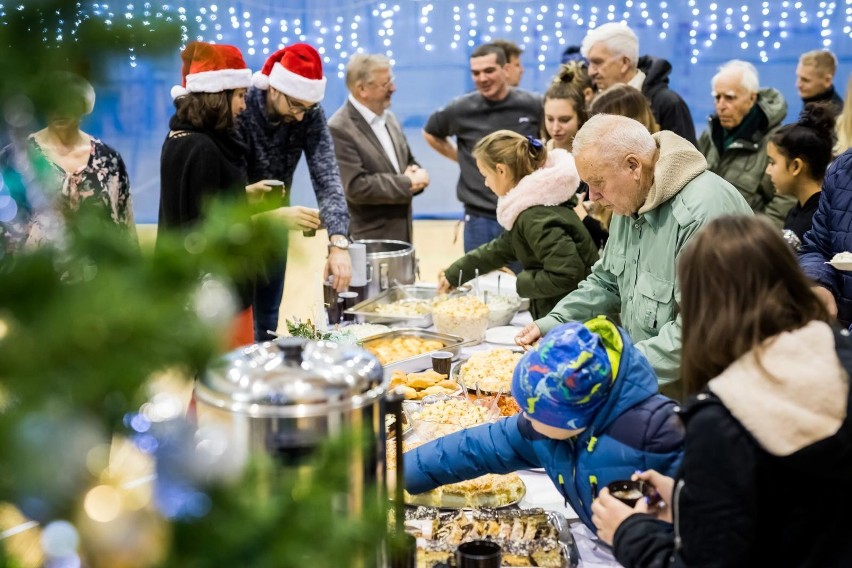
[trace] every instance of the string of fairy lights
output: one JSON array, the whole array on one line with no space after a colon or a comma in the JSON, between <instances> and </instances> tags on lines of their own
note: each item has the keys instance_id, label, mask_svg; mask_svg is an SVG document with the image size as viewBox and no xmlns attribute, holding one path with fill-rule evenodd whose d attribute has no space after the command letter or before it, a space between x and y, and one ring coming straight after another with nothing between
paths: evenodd
<instances>
[{"instance_id":1,"label":"string of fairy lights","mask_svg":"<svg viewBox=\"0 0 852 568\"><path fill-rule=\"evenodd\" d=\"M347 58L356 52L384 52L393 62L396 44L410 50L416 36L416 45L425 52L451 54L500 37L517 41L533 54L541 71L567 45L579 43L585 31L607 22L623 21L635 29L657 33L660 39L673 38L687 28L691 63L696 63L723 39L735 39L740 49L766 63L795 30L818 34L823 47L830 49L838 37L852 38L852 0L835 1L791 0L754 2L690 0L685 5L678 0L608 2L608 6L590 2L492 0L488 3L451 0L398 0L395 4L386 1L343 3L331 9L322 5L301 10L244 1L228 6L204 1L188 6L148 3L78 3L76 17L42 30L44 42L76 41L75 30L87 18L100 18L108 27L136 24L155 26L157 21L180 22L183 43L193 40L233 43L245 49L249 56L265 55L299 40L315 45L326 63L336 69L342 78ZM25 5L0 4L0 26ZM134 48L128 55L131 67L138 65Z\"/></svg>"}]
</instances>

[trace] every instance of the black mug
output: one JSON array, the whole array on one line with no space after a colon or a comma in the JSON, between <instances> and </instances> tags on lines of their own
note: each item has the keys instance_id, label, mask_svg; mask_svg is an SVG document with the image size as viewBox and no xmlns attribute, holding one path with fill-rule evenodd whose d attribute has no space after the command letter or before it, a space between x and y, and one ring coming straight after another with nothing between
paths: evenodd
<instances>
[{"instance_id":1,"label":"black mug","mask_svg":"<svg viewBox=\"0 0 852 568\"><path fill-rule=\"evenodd\" d=\"M355 322L355 316L351 314L346 314L345 311L355 306L358 302L358 293L354 291L346 291L338 294L338 299L342 299L343 302L341 310L342 321Z\"/></svg>"},{"instance_id":2,"label":"black mug","mask_svg":"<svg viewBox=\"0 0 852 568\"><path fill-rule=\"evenodd\" d=\"M455 553L456 565L457 568L500 568L502 558L500 546L495 542L488 540L475 540L459 545Z\"/></svg>"},{"instance_id":3,"label":"black mug","mask_svg":"<svg viewBox=\"0 0 852 568\"><path fill-rule=\"evenodd\" d=\"M323 291L324 293L324 303L328 319L329 327L339 323L342 316L341 309L343 303L338 294L332 285L328 283L324 283Z\"/></svg>"}]
</instances>

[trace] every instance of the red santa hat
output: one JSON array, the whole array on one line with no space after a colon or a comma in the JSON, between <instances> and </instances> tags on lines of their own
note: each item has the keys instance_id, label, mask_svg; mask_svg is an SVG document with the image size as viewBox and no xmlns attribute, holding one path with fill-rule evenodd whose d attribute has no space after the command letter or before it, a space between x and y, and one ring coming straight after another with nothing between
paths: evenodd
<instances>
[{"instance_id":1,"label":"red santa hat","mask_svg":"<svg viewBox=\"0 0 852 568\"><path fill-rule=\"evenodd\" d=\"M318 103L323 99L326 83L326 79L323 75L322 65L320 55L312 46L302 43L298 43L275 52L268 58L261 71L254 74L252 82L255 87L266 91L270 86L291 97L311 103Z\"/></svg>"},{"instance_id":2,"label":"red santa hat","mask_svg":"<svg viewBox=\"0 0 852 568\"><path fill-rule=\"evenodd\" d=\"M181 55L183 63L182 70L182 85L175 86L170 90L173 99L195 92L214 93L241 88L247 88L251 86L251 72L248 68L239 49L230 45L220 45L201 42L191 42L186 46Z\"/></svg>"}]
</instances>

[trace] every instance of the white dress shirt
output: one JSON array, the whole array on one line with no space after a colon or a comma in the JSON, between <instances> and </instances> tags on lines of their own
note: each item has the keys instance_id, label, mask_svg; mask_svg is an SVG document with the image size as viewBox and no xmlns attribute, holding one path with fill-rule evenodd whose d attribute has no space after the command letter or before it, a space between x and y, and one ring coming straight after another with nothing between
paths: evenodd
<instances>
[{"instance_id":1,"label":"white dress shirt","mask_svg":"<svg viewBox=\"0 0 852 568\"><path fill-rule=\"evenodd\" d=\"M350 94L348 99L369 125L372 129L397 173L401 173L399 162L395 150L392 140L386 126L386 117L384 113L378 115L361 103Z\"/></svg>"}]
</instances>

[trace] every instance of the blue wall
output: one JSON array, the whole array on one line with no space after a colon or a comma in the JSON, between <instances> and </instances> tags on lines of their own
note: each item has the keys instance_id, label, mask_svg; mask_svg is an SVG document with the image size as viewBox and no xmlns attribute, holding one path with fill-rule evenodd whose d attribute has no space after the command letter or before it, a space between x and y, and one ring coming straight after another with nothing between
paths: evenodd
<instances>
[{"instance_id":1,"label":"blue wall","mask_svg":"<svg viewBox=\"0 0 852 568\"><path fill-rule=\"evenodd\" d=\"M542 91L558 66L561 52L567 45L579 44L589 25L626 19L640 37L640 51L669 59L674 67L670 85L687 100L700 133L712 108L709 81L719 64L733 58L747 59L758 65L762 85L777 87L789 101L788 121L802 108L795 90L795 68L799 53L828 45L840 58L837 86L842 95L852 66L852 16L837 7L840 2L750 0L746 1L614 0L609 2L507 1L377 1L287 0L283 5L247 1L219 6L213 2L187 2L180 8L143 4L111 12L107 4L95 5L94 18L174 18L184 20L186 40L199 39L235 44L243 49L250 67L256 70L277 46L304 40L323 49L329 84L323 105L328 116L345 101L342 67L353 51L386 52L394 60L397 89L392 108L403 123L417 159L431 172L432 184L415 202L415 215L459 215L462 207L455 199L456 166L427 147L419 132L428 114L452 98L473 88L468 72L468 57L474 45L500 36L525 45L523 88ZM179 52L154 60L125 57L110 60L107 82L97 85L98 99L95 111L83 127L119 150L130 168L137 222L156 222L159 185L159 152L172 108L168 89L180 80ZM294 203L309 205L315 203L304 161L297 172L293 190Z\"/></svg>"}]
</instances>

